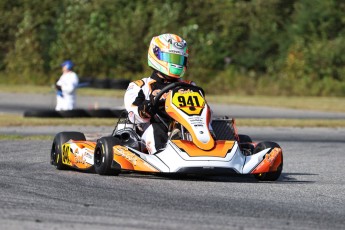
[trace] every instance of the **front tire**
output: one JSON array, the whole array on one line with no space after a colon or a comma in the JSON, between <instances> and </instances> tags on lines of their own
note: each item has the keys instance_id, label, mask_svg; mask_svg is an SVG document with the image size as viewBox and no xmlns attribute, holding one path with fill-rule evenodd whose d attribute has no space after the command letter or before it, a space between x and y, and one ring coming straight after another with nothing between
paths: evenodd
<instances>
[{"instance_id":1,"label":"front tire","mask_svg":"<svg viewBox=\"0 0 345 230\"><path fill-rule=\"evenodd\" d=\"M257 180L262 181L276 181L280 176L282 172L283 168L283 155L282 157L282 161L280 165L278 166L277 171L258 174L254 174L254 176ZM267 148L273 148L278 147L276 148L281 148L277 143L273 142L268 142L261 142L256 146L254 150L254 154L259 152Z\"/></svg>"},{"instance_id":2,"label":"front tire","mask_svg":"<svg viewBox=\"0 0 345 230\"><path fill-rule=\"evenodd\" d=\"M62 170L68 168L67 166L62 163L62 145L68 141L72 139L73 140L78 140L85 141L86 139L84 134L79 132L59 132L55 137L52 145L51 152L51 164L55 166L58 170Z\"/></svg>"},{"instance_id":3,"label":"front tire","mask_svg":"<svg viewBox=\"0 0 345 230\"><path fill-rule=\"evenodd\" d=\"M119 139L115 137L103 137L98 140L95 148L94 157L94 166L96 173L97 173L101 175L117 175L119 174L121 170L121 166L114 161L113 160L113 146L118 145L121 143L120 139Z\"/></svg>"}]
</instances>

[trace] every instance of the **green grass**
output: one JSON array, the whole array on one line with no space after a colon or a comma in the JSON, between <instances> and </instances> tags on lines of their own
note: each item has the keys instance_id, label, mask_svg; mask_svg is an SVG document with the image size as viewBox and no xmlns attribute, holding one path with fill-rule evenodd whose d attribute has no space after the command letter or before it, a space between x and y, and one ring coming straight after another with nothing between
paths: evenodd
<instances>
[{"instance_id":1,"label":"green grass","mask_svg":"<svg viewBox=\"0 0 345 230\"><path fill-rule=\"evenodd\" d=\"M1 85L0 83L0 92L14 93L18 93L43 94L55 93L55 90L53 86L41 86L19 85ZM93 96L112 97L123 97L125 90L105 89L85 88L82 88L78 89L77 94L81 96Z\"/></svg>"},{"instance_id":2,"label":"green grass","mask_svg":"<svg viewBox=\"0 0 345 230\"><path fill-rule=\"evenodd\" d=\"M0 84L0 92L17 93L42 93L44 94L53 91L53 89L52 87L44 86L23 85L6 85Z\"/></svg>"},{"instance_id":3,"label":"green grass","mask_svg":"<svg viewBox=\"0 0 345 230\"><path fill-rule=\"evenodd\" d=\"M107 126L114 127L118 119L112 118L105 118L101 119L97 118L29 118L23 117L19 115L0 115L0 127L19 126L68 126L72 125L81 126Z\"/></svg>"},{"instance_id":4,"label":"green grass","mask_svg":"<svg viewBox=\"0 0 345 230\"><path fill-rule=\"evenodd\" d=\"M345 112L345 98L335 97L296 97L274 96L224 96L220 96L208 95L206 99L210 102L214 102L228 104L246 105L257 106L262 106L287 108L309 110L317 111L340 112Z\"/></svg>"},{"instance_id":5,"label":"green grass","mask_svg":"<svg viewBox=\"0 0 345 230\"><path fill-rule=\"evenodd\" d=\"M236 122L237 126L243 126L264 127L317 127L321 127L336 128L345 127L345 120L337 119L332 120L316 119L236 119Z\"/></svg>"},{"instance_id":6,"label":"green grass","mask_svg":"<svg viewBox=\"0 0 345 230\"><path fill-rule=\"evenodd\" d=\"M104 119L96 118L26 118L19 115L0 115L0 127L21 126L68 126L72 125L79 126L109 126L110 129L116 125L117 119L113 118L102 118ZM336 120L308 119L236 119L237 126L251 126L262 127L266 126L279 127L340 127L345 127L345 120Z\"/></svg>"}]
</instances>

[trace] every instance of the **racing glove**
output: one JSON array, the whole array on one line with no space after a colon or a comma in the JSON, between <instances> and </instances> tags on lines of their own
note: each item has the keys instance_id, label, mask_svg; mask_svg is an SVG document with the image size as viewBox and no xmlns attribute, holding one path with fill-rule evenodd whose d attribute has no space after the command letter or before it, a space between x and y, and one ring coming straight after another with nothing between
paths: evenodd
<instances>
[{"instance_id":1,"label":"racing glove","mask_svg":"<svg viewBox=\"0 0 345 230\"><path fill-rule=\"evenodd\" d=\"M152 105L150 101L149 100L145 100L142 104L138 106L138 112L140 116L140 117L145 118L149 118L153 116L152 107Z\"/></svg>"}]
</instances>

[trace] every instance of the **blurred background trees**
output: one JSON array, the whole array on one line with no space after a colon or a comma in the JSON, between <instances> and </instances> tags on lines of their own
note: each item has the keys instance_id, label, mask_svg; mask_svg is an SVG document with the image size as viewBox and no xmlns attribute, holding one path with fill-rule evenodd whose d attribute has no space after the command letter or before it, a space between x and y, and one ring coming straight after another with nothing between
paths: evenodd
<instances>
[{"instance_id":1,"label":"blurred background trees","mask_svg":"<svg viewBox=\"0 0 345 230\"><path fill-rule=\"evenodd\" d=\"M195 81L210 93L237 94L292 95L345 96L345 3L341 0L307 0L303 1L291 0L165 0L158 1L152 0L62 0L58 1L40 0L0 0L0 82L20 84L52 84L60 75L60 63L66 59L72 59L76 64L76 72L83 77L136 79L150 74L150 70L147 66L147 50L151 37L166 32L179 34L187 40L190 48L189 69L185 77Z\"/></svg>"}]
</instances>

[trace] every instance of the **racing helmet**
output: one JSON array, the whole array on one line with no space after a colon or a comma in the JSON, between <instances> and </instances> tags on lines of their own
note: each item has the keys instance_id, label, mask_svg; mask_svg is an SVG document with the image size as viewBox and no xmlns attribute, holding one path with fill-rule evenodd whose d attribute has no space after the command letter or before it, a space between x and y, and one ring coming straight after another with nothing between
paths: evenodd
<instances>
[{"instance_id":1,"label":"racing helmet","mask_svg":"<svg viewBox=\"0 0 345 230\"><path fill-rule=\"evenodd\" d=\"M73 70L72 69L74 65L74 64L71 60L68 60L64 61L61 65L61 67L65 67L69 70Z\"/></svg>"},{"instance_id":2,"label":"racing helmet","mask_svg":"<svg viewBox=\"0 0 345 230\"><path fill-rule=\"evenodd\" d=\"M188 49L186 41L179 36L174 34L163 34L158 36L153 37L150 43L148 54L148 65L154 69L172 78L182 78L187 68Z\"/></svg>"}]
</instances>

